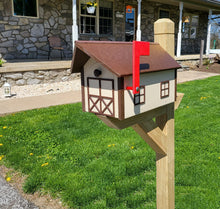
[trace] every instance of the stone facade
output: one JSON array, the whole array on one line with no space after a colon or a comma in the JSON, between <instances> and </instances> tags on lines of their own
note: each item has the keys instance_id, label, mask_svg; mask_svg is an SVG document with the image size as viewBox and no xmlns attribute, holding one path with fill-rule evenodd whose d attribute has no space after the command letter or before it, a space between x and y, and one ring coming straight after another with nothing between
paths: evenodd
<instances>
[{"instance_id":1,"label":"stone facade","mask_svg":"<svg viewBox=\"0 0 220 209\"><path fill-rule=\"evenodd\" d=\"M17 72L13 72L1 73L0 76L0 87L2 87L6 81L12 86L21 86L26 85L41 84L48 83L61 82L68 81L76 79L80 77L80 74L78 73L71 74L71 70L69 69L65 70L47 70L35 71Z\"/></svg>"},{"instance_id":2,"label":"stone facade","mask_svg":"<svg viewBox=\"0 0 220 209\"><path fill-rule=\"evenodd\" d=\"M0 0L0 52L4 57L6 59L43 59L47 58L49 49L47 37L50 36L58 36L66 41L65 49L64 54L67 58L72 56L72 43L71 39L72 29L72 11L71 0L38 0L39 6L38 12L39 14L39 18L27 17L13 16L12 5L12 0ZM52 51L51 57L60 57L60 52L56 51Z\"/></svg>"},{"instance_id":3,"label":"stone facade","mask_svg":"<svg viewBox=\"0 0 220 209\"><path fill-rule=\"evenodd\" d=\"M39 18L33 18L13 16L12 13L12 0L0 0L0 52L5 59L45 59L47 58L49 46L48 45L47 37L53 35L58 36L65 40L66 43L64 52L65 56L70 58L72 55L72 0L38 0L39 8L38 10ZM159 17L159 10L164 9L170 11L170 18L175 24L175 39L177 40L179 17L179 8L176 6L168 5L161 3L146 1L142 1L142 18L141 22L142 38L143 41L154 41L154 23ZM182 39L182 54L193 54L200 52L200 40L206 40L207 29L208 13L196 10L191 10L184 8L184 12L199 15L199 25L196 38L192 39ZM112 40L119 41L125 41L125 6L125 2L120 0L114 0L113 31L113 37L105 37ZM100 36L99 35L79 34L79 40L99 40ZM137 5L137 0L127 0L126 4ZM53 50L52 57L60 57L59 53ZM79 20L77 20L77 24L79 24Z\"/></svg>"}]
</instances>

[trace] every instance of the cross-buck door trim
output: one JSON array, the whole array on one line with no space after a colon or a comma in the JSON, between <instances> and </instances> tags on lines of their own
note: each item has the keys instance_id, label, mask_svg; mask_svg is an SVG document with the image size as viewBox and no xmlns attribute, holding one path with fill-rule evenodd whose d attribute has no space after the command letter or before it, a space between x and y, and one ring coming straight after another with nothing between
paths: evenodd
<instances>
[{"instance_id":1,"label":"cross-buck door trim","mask_svg":"<svg viewBox=\"0 0 220 209\"><path fill-rule=\"evenodd\" d=\"M115 113L114 94L114 81L113 79L109 79L95 78L89 77L87 78L88 94L88 111L96 114L107 115L105 116L115 117ZM97 81L97 85L98 89L95 90L96 92L91 93L92 84L92 80L93 82ZM109 96L107 95L103 95L104 93L103 91L108 92L109 90ZM109 89L103 86L107 84L109 84L106 86L110 88Z\"/></svg>"}]
</instances>

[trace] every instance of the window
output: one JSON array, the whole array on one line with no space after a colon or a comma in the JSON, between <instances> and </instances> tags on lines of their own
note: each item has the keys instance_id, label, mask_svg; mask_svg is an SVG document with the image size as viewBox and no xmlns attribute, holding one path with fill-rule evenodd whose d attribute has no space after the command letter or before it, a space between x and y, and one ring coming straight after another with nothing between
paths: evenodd
<instances>
[{"instance_id":1,"label":"window","mask_svg":"<svg viewBox=\"0 0 220 209\"><path fill-rule=\"evenodd\" d=\"M108 34L112 35L113 19L113 3L109 1L100 1L99 12L100 17L99 20L99 33L102 34Z\"/></svg>"},{"instance_id":2,"label":"window","mask_svg":"<svg viewBox=\"0 0 220 209\"><path fill-rule=\"evenodd\" d=\"M144 104L145 102L145 87L144 86L140 86L140 90L139 94L135 94L134 97L134 103L135 105Z\"/></svg>"},{"instance_id":3,"label":"window","mask_svg":"<svg viewBox=\"0 0 220 209\"><path fill-rule=\"evenodd\" d=\"M14 14L14 15L19 16L24 16L37 17L37 0L13 0Z\"/></svg>"},{"instance_id":4,"label":"window","mask_svg":"<svg viewBox=\"0 0 220 209\"><path fill-rule=\"evenodd\" d=\"M190 39L196 38L197 31L199 20L199 16L197 15L190 14L186 14L185 16L184 14L183 21L183 25L182 30L183 34L183 38L192 38Z\"/></svg>"},{"instance_id":5,"label":"window","mask_svg":"<svg viewBox=\"0 0 220 209\"><path fill-rule=\"evenodd\" d=\"M160 9L159 12L159 16L160 20L162 18L170 18L170 12L167 10Z\"/></svg>"},{"instance_id":6,"label":"window","mask_svg":"<svg viewBox=\"0 0 220 209\"><path fill-rule=\"evenodd\" d=\"M161 99L169 96L169 81L163 81L165 82L161 82Z\"/></svg>"},{"instance_id":7,"label":"window","mask_svg":"<svg viewBox=\"0 0 220 209\"><path fill-rule=\"evenodd\" d=\"M95 34L112 35L113 31L113 2L111 1L101 0L97 0L97 7L94 13L90 15L87 11L86 4L89 0L80 0L80 33L83 34Z\"/></svg>"}]
</instances>

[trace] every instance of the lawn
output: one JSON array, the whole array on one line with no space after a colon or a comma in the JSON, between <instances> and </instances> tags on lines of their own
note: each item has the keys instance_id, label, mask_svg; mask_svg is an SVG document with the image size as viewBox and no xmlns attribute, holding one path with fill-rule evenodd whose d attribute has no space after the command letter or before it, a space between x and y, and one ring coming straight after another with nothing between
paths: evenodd
<instances>
[{"instance_id":1,"label":"lawn","mask_svg":"<svg viewBox=\"0 0 220 209\"><path fill-rule=\"evenodd\" d=\"M56 197L60 197L71 208L95 209L114 208L156 209L156 175L155 154L149 146L130 128L120 131L109 128L93 114L81 112L81 103L77 104L60 106L23 112L0 118L0 163L17 170L28 175L23 187L24 191L30 193L37 191L47 192ZM179 109L175 113L175 125L176 157L175 161L176 209L220 209L220 80L220 76L202 80L190 82L178 85L178 91L185 94Z\"/></svg>"}]
</instances>

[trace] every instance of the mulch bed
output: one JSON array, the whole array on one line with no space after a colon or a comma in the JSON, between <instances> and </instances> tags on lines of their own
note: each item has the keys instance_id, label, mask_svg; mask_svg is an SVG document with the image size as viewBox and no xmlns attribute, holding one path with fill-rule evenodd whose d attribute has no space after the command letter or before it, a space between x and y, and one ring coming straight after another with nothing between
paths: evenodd
<instances>
[{"instance_id":1,"label":"mulch bed","mask_svg":"<svg viewBox=\"0 0 220 209\"><path fill-rule=\"evenodd\" d=\"M196 66L193 68L193 70L205 72L215 73L219 73L220 75L220 64L218 63L213 63L215 64L205 65L204 65L201 67L200 68Z\"/></svg>"}]
</instances>

